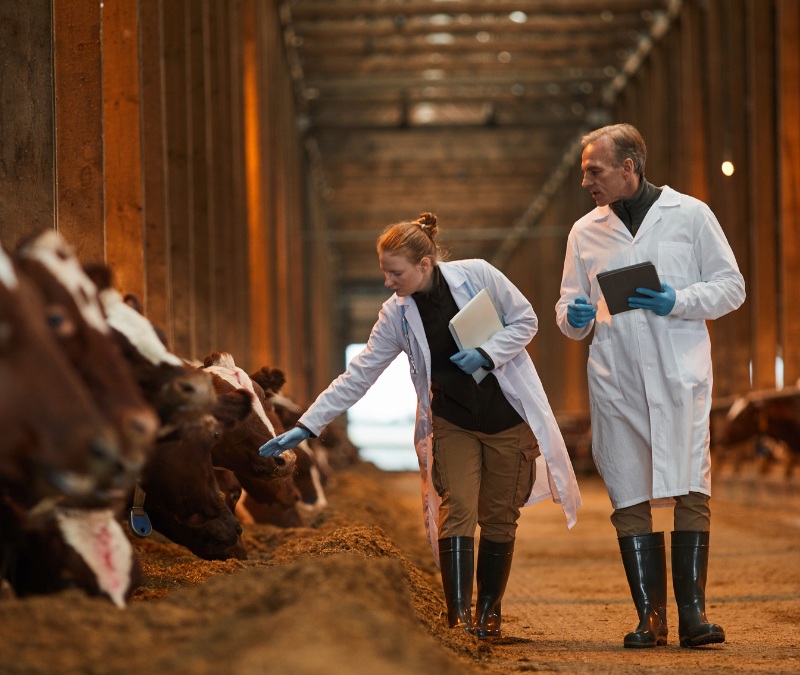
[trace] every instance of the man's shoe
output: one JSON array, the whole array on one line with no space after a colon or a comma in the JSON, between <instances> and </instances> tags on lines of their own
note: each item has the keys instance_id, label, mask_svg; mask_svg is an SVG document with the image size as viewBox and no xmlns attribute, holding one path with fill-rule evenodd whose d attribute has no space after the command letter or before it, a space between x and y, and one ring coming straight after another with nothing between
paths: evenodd
<instances>
[{"instance_id":1,"label":"man's shoe","mask_svg":"<svg viewBox=\"0 0 800 675\"><path fill-rule=\"evenodd\" d=\"M681 647L692 647L725 642L725 633L721 626L708 622L705 613L705 588L707 576L709 549L709 531L673 531L671 535L671 544L673 587L678 607L679 621L679 638Z\"/></svg>"},{"instance_id":2,"label":"man's shoe","mask_svg":"<svg viewBox=\"0 0 800 675\"><path fill-rule=\"evenodd\" d=\"M461 627L468 631L471 626L471 611L474 559L474 537L461 536L438 539L440 567L448 614L448 623L451 628Z\"/></svg>"},{"instance_id":3,"label":"man's shoe","mask_svg":"<svg viewBox=\"0 0 800 675\"><path fill-rule=\"evenodd\" d=\"M514 541L506 542L494 542L480 537L477 567L477 585L478 597L476 605L475 622L471 632L481 639L501 637L501 601L504 594L510 571L514 547Z\"/></svg>"},{"instance_id":4,"label":"man's shoe","mask_svg":"<svg viewBox=\"0 0 800 675\"><path fill-rule=\"evenodd\" d=\"M624 648L648 648L666 645L668 632L666 613L666 565L664 533L658 532L641 535L634 535L619 538L619 545L625 570L632 596L639 618L639 626L632 632L627 634L624 639Z\"/></svg>"}]
</instances>

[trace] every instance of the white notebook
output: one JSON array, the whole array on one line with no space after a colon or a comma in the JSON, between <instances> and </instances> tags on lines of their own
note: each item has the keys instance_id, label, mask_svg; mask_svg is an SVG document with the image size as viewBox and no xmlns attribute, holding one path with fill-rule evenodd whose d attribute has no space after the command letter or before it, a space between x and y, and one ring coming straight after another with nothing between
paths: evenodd
<instances>
[{"instance_id":1,"label":"white notebook","mask_svg":"<svg viewBox=\"0 0 800 675\"><path fill-rule=\"evenodd\" d=\"M505 328L496 308L491 294L487 289L483 289L476 295L453 317L449 324L449 328L460 350L478 348L496 334ZM476 382L480 383L489 372L483 368L479 368L472 375Z\"/></svg>"}]
</instances>

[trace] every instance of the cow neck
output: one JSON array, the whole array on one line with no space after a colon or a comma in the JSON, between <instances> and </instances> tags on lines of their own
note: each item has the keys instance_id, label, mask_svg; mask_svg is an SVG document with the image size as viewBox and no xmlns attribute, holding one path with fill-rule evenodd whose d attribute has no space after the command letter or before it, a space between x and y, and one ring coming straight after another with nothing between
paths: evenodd
<instances>
[{"instance_id":1,"label":"cow neck","mask_svg":"<svg viewBox=\"0 0 800 675\"><path fill-rule=\"evenodd\" d=\"M0 246L0 280L7 288L12 289L17 288L18 282L13 267L13 262Z\"/></svg>"},{"instance_id":2,"label":"cow neck","mask_svg":"<svg viewBox=\"0 0 800 675\"><path fill-rule=\"evenodd\" d=\"M70 294L83 317L89 326L106 335L110 334L110 329L103 315L95 285L85 273L70 246L54 231L44 233L20 249L19 257L40 263Z\"/></svg>"}]
</instances>

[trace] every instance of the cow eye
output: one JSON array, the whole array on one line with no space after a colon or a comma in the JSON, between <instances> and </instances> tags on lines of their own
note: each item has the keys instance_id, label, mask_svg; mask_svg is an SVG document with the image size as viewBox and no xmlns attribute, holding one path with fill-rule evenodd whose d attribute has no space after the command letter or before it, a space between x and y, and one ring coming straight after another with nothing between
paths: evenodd
<instances>
[{"instance_id":1,"label":"cow eye","mask_svg":"<svg viewBox=\"0 0 800 675\"><path fill-rule=\"evenodd\" d=\"M76 331L75 325L63 307L57 305L53 305L48 308L46 315L46 320L48 325L58 337L63 338L71 337Z\"/></svg>"}]
</instances>

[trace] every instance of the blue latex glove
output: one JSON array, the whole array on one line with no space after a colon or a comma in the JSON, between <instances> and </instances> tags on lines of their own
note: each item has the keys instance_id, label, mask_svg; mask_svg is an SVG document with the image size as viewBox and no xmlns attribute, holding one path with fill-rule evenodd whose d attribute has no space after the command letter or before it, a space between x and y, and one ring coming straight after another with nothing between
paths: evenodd
<instances>
[{"instance_id":1,"label":"blue latex glove","mask_svg":"<svg viewBox=\"0 0 800 675\"><path fill-rule=\"evenodd\" d=\"M307 429L300 427L295 427L271 440L264 445L259 449L259 454L263 457L278 456L286 450L294 448L302 442L310 437L310 433Z\"/></svg>"},{"instance_id":2,"label":"blue latex glove","mask_svg":"<svg viewBox=\"0 0 800 675\"><path fill-rule=\"evenodd\" d=\"M674 306L676 299L676 290L668 284L662 283L662 291L661 293L645 288L637 288L636 292L646 297L633 297L629 298L629 308L650 310L659 316L664 316L668 315Z\"/></svg>"},{"instance_id":3,"label":"blue latex glove","mask_svg":"<svg viewBox=\"0 0 800 675\"><path fill-rule=\"evenodd\" d=\"M476 349L461 350L449 359L458 366L461 370L467 374L471 374L478 370L478 368L490 366L490 362Z\"/></svg>"},{"instance_id":4,"label":"blue latex glove","mask_svg":"<svg viewBox=\"0 0 800 675\"><path fill-rule=\"evenodd\" d=\"M596 316L596 310L584 297L580 296L575 299L568 307L567 312L568 323L575 328L582 328L589 324Z\"/></svg>"}]
</instances>

